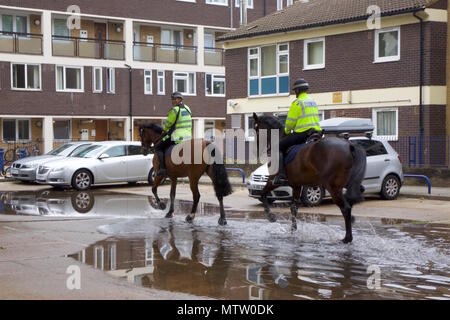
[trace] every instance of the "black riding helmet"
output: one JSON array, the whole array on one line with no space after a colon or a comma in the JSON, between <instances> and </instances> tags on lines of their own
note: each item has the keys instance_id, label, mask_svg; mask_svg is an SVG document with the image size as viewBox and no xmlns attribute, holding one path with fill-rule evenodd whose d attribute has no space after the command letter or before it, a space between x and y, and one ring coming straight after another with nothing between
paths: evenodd
<instances>
[{"instance_id":1,"label":"black riding helmet","mask_svg":"<svg viewBox=\"0 0 450 320\"><path fill-rule=\"evenodd\" d=\"M183 97L181 93L179 92L174 92L175 93L172 93L171 97L172 101L174 99L180 98L179 99L183 100Z\"/></svg>"},{"instance_id":2,"label":"black riding helmet","mask_svg":"<svg viewBox=\"0 0 450 320\"><path fill-rule=\"evenodd\" d=\"M307 91L309 89L309 85L307 81L302 78L300 78L296 80L293 86L292 90L305 91Z\"/></svg>"}]
</instances>

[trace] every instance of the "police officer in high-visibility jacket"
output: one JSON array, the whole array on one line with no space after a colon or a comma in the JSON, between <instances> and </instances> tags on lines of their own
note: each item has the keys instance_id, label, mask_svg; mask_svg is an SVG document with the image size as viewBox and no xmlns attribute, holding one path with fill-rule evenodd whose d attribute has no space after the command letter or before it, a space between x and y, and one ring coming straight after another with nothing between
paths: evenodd
<instances>
[{"instance_id":1,"label":"police officer in high-visibility jacket","mask_svg":"<svg viewBox=\"0 0 450 320\"><path fill-rule=\"evenodd\" d=\"M172 101L172 107L164 123L164 131L160 142L155 146L155 150L158 157L159 167L157 174L157 176L167 176L164 155L166 150L172 145L181 143L192 138L192 122L191 111L189 107L183 103L183 96L178 92L174 92L171 97Z\"/></svg>"},{"instance_id":2,"label":"police officer in high-visibility jacket","mask_svg":"<svg viewBox=\"0 0 450 320\"><path fill-rule=\"evenodd\" d=\"M279 144L279 169L278 174L273 183L276 185L283 185L287 181L284 165L284 155L288 149L292 146L305 143L310 135L316 132L321 132L322 130L319 123L319 113L317 105L308 95L309 85L305 80L300 78L294 84L292 89L294 90L297 98L292 104L288 113L285 125L285 132L286 136L282 138Z\"/></svg>"}]
</instances>

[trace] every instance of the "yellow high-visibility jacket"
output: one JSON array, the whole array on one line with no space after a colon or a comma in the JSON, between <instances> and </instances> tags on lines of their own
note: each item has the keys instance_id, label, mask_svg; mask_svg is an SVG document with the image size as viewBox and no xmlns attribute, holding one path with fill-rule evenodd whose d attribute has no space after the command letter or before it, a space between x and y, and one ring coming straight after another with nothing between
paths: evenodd
<instances>
[{"instance_id":1,"label":"yellow high-visibility jacket","mask_svg":"<svg viewBox=\"0 0 450 320\"><path fill-rule=\"evenodd\" d=\"M285 125L285 133L289 134L293 131L297 133L301 133L307 131L311 129L315 129L317 131L321 131L319 115L319 111L317 105L306 93L301 93L298 97L292 104L288 113Z\"/></svg>"}]
</instances>

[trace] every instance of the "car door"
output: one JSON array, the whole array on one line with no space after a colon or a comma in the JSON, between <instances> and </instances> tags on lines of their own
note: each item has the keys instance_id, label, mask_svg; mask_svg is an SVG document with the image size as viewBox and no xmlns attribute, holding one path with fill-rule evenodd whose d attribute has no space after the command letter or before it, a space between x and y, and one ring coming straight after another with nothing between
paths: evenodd
<instances>
[{"instance_id":1,"label":"car door","mask_svg":"<svg viewBox=\"0 0 450 320\"><path fill-rule=\"evenodd\" d=\"M127 181L126 151L124 145L120 145L111 147L102 153L99 159L96 160L97 162L96 170L97 174L95 178L95 183L107 183L116 182Z\"/></svg>"},{"instance_id":2,"label":"car door","mask_svg":"<svg viewBox=\"0 0 450 320\"><path fill-rule=\"evenodd\" d=\"M142 152L142 147L138 145L127 145L127 157L126 155L128 181L140 181L147 180L149 172L151 167L152 157L151 155L144 156Z\"/></svg>"},{"instance_id":3,"label":"car door","mask_svg":"<svg viewBox=\"0 0 450 320\"><path fill-rule=\"evenodd\" d=\"M365 149L367 157L367 165L365 177L363 184L367 192L379 192L385 170L388 165L389 165L390 159L387 151L383 144L379 141L366 139L368 140L354 140Z\"/></svg>"}]
</instances>

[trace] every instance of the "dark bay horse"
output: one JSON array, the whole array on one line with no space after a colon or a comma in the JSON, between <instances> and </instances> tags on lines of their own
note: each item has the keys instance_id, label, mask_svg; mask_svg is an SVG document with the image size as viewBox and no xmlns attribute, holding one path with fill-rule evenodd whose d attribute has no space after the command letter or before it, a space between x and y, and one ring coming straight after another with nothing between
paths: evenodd
<instances>
[{"instance_id":1,"label":"dark bay horse","mask_svg":"<svg viewBox=\"0 0 450 320\"><path fill-rule=\"evenodd\" d=\"M346 234L342 242L347 243L352 242L352 209L353 205L363 200L362 193L362 182L364 178L366 169L366 153L360 146L354 145L347 140L336 138L327 138L314 142L308 143L298 152L293 160L285 168L289 184L293 189L293 195L291 206L292 229L297 229L297 203L303 186L323 186L330 194L334 203L339 207L345 219ZM270 116L258 116L253 114L256 132L259 139L261 129L272 130L270 129L280 130L280 137L284 136L284 126L277 118ZM269 221L273 222L277 219L270 211L267 194L279 186L274 186L272 182L275 176L273 175L269 179L262 193L262 199Z\"/></svg>"},{"instance_id":2,"label":"dark bay horse","mask_svg":"<svg viewBox=\"0 0 450 320\"><path fill-rule=\"evenodd\" d=\"M218 224L223 225L227 224L223 203L223 198L231 194L232 190L227 173L222 161L222 156L217 148L207 140L190 140L183 143L180 147L191 148L191 156L190 163L175 164L172 160L170 153L166 152L165 161L168 175L171 181L170 201L170 209L166 216L168 218L173 217L175 196L177 183L177 178L184 177L188 177L193 195L193 206L191 212L186 218L186 222L193 222L200 197L198 186L199 179L206 172L213 182L216 195L219 201L220 207L220 218ZM148 124L140 127L139 132L144 154L148 154L151 148L159 142L164 129L156 124ZM158 186L162 183L165 177L156 176L153 183L152 191L160 208L163 209L164 207L157 193ZM159 166L158 157L153 157L153 165L155 172L158 172ZM203 157L204 153L215 158L210 158L205 161ZM201 151L201 161L195 162ZM216 163L215 159L220 159L219 163ZM183 157L183 152L178 156Z\"/></svg>"}]
</instances>

